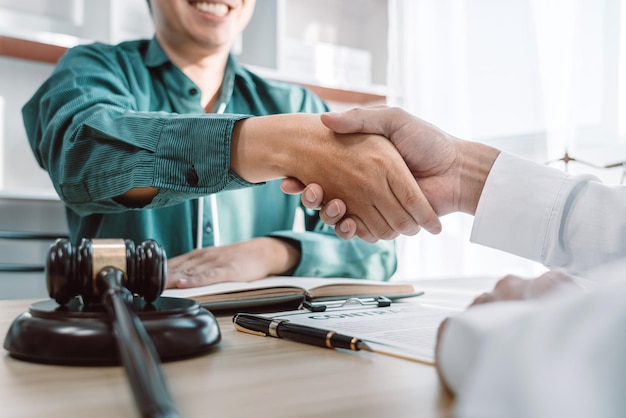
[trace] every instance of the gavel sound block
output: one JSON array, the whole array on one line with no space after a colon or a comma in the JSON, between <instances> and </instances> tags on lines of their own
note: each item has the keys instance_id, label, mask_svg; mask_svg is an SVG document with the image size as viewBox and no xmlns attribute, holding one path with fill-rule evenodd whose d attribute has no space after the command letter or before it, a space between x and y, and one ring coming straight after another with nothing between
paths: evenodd
<instances>
[{"instance_id":1,"label":"gavel sound block","mask_svg":"<svg viewBox=\"0 0 626 418\"><path fill-rule=\"evenodd\" d=\"M168 361L190 357L209 352L220 340L221 334L215 317L195 301L186 299L159 297L166 283L166 258L163 250L153 241L147 241L136 247L129 240L83 240L77 248L65 240L57 240L51 248L48 259L46 273L49 294L52 299L33 303L28 310L14 320L5 338L4 347L13 357L23 360L44 363L68 365L113 365L121 363L117 338L112 325L111 316L103 302L112 291L106 280L120 283L125 303L139 320L153 344L161 360Z\"/></svg>"}]
</instances>

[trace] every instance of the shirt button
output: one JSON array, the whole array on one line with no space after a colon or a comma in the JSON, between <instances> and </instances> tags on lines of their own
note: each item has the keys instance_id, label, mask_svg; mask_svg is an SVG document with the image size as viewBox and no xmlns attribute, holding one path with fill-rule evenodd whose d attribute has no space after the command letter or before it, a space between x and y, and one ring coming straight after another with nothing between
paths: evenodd
<instances>
[{"instance_id":1,"label":"shirt button","mask_svg":"<svg viewBox=\"0 0 626 418\"><path fill-rule=\"evenodd\" d=\"M198 89L194 87L195 88L190 88L189 91L188 91L191 96L196 96L194 95L198 94Z\"/></svg>"},{"instance_id":2,"label":"shirt button","mask_svg":"<svg viewBox=\"0 0 626 418\"><path fill-rule=\"evenodd\" d=\"M187 184L193 187L197 187L199 183L199 178L194 166L193 166L187 171L186 176Z\"/></svg>"},{"instance_id":3,"label":"shirt button","mask_svg":"<svg viewBox=\"0 0 626 418\"><path fill-rule=\"evenodd\" d=\"M212 225L210 223L205 226L205 232L210 233L214 232L213 231Z\"/></svg>"}]
</instances>

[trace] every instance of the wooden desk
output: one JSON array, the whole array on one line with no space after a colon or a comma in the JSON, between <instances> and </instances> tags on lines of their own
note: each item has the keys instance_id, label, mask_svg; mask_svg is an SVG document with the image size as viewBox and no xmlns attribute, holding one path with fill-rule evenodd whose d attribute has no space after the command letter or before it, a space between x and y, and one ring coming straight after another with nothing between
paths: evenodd
<instances>
[{"instance_id":1,"label":"wooden desk","mask_svg":"<svg viewBox=\"0 0 626 418\"><path fill-rule=\"evenodd\" d=\"M440 384L434 367L373 353L328 350L279 339L259 337L238 332L232 327L231 316L219 318L223 339L212 353L192 359L162 364L174 400L183 418L207 417L225 418L256 417L287 418L304 417L377 417L449 417L452 400ZM12 359L6 352L0 363L0 415L4 417L41 417L50 418L74 416L112 418L137 417L138 413L122 367L70 367L35 364ZM491 288L493 281L446 281L423 282L426 293L420 301L463 306L480 292ZM31 301L25 300L0 300L0 333L3 339L13 319L26 310Z\"/></svg>"}]
</instances>

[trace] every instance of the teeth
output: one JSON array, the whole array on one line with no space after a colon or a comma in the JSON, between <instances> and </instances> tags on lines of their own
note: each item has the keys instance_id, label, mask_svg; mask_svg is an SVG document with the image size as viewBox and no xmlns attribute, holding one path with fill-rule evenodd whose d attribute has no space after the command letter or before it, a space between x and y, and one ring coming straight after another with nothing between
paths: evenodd
<instances>
[{"instance_id":1,"label":"teeth","mask_svg":"<svg viewBox=\"0 0 626 418\"><path fill-rule=\"evenodd\" d=\"M220 3L195 2L193 4L198 10L216 15L217 16L221 17L225 16L228 12L228 6L224 4Z\"/></svg>"}]
</instances>

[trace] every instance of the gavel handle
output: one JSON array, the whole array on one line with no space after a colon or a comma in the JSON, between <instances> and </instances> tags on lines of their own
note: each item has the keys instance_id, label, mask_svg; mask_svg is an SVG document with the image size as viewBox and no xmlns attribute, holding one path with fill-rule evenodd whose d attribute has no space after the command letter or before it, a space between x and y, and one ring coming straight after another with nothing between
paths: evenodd
<instances>
[{"instance_id":1,"label":"gavel handle","mask_svg":"<svg viewBox=\"0 0 626 418\"><path fill-rule=\"evenodd\" d=\"M118 346L120 356L128 377L135 400L143 418L175 418L179 417L169 392L156 350L137 315L132 310L128 300L133 298L128 289L122 286L123 273L119 269L111 268L105 268L98 274L96 282L103 292L103 304L106 308L112 323Z\"/></svg>"}]
</instances>

